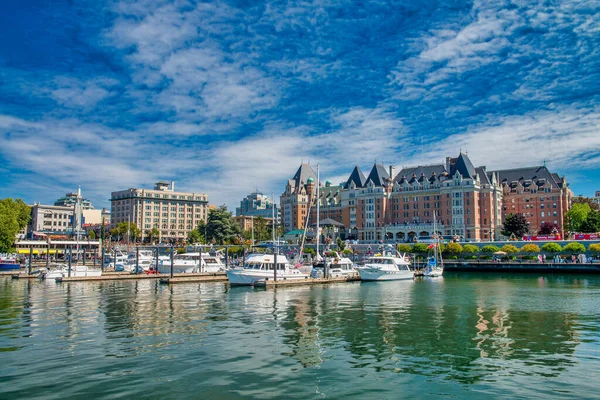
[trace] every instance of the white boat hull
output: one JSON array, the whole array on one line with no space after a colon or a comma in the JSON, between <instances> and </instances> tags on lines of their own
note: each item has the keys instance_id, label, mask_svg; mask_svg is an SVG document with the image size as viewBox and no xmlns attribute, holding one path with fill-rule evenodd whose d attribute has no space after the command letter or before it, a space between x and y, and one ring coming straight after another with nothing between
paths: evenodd
<instances>
[{"instance_id":1,"label":"white boat hull","mask_svg":"<svg viewBox=\"0 0 600 400\"><path fill-rule=\"evenodd\" d=\"M403 280L413 280L413 271L409 270L392 271L388 270L383 270L371 268L359 268L359 274L362 281L380 281Z\"/></svg>"},{"instance_id":2,"label":"white boat hull","mask_svg":"<svg viewBox=\"0 0 600 400\"><path fill-rule=\"evenodd\" d=\"M270 271L257 271L241 269L233 269L227 271L227 275L230 285L249 286L253 286L259 282L264 282L266 279L273 280L275 275ZM286 273L282 271L278 271L277 278L278 280L305 279L309 277L307 273Z\"/></svg>"},{"instance_id":3,"label":"white boat hull","mask_svg":"<svg viewBox=\"0 0 600 400\"><path fill-rule=\"evenodd\" d=\"M432 269L434 270L427 271L425 272L425 276L434 277L439 277L443 275L443 269Z\"/></svg>"},{"instance_id":4,"label":"white boat hull","mask_svg":"<svg viewBox=\"0 0 600 400\"><path fill-rule=\"evenodd\" d=\"M83 267L79 266L72 267L70 277L86 277L101 276L103 271L96 269L90 269L84 266ZM69 275L68 269L61 269L57 270L52 270L46 273L44 276L45 279L53 280L52 279L68 277Z\"/></svg>"}]
</instances>

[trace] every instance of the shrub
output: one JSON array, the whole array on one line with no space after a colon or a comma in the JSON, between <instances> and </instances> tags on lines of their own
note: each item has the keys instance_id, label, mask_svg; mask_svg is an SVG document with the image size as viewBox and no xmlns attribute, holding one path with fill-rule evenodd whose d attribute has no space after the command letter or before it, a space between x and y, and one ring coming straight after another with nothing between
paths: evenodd
<instances>
[{"instance_id":1,"label":"shrub","mask_svg":"<svg viewBox=\"0 0 600 400\"><path fill-rule=\"evenodd\" d=\"M469 244L465 244L463 247L463 253L475 253L479 252L479 248L477 246Z\"/></svg>"},{"instance_id":2,"label":"shrub","mask_svg":"<svg viewBox=\"0 0 600 400\"><path fill-rule=\"evenodd\" d=\"M409 253L413 250L412 249L411 245L407 244L398 244L397 246L397 250L401 253Z\"/></svg>"},{"instance_id":3,"label":"shrub","mask_svg":"<svg viewBox=\"0 0 600 400\"><path fill-rule=\"evenodd\" d=\"M539 246L530 243L525 245L521 248L521 252L530 253L539 253L540 251L540 250Z\"/></svg>"},{"instance_id":4,"label":"shrub","mask_svg":"<svg viewBox=\"0 0 600 400\"><path fill-rule=\"evenodd\" d=\"M315 256L316 254L316 253L315 249L311 248L304 248L304 254L310 254L311 256Z\"/></svg>"},{"instance_id":5,"label":"shrub","mask_svg":"<svg viewBox=\"0 0 600 400\"><path fill-rule=\"evenodd\" d=\"M568 244L563 248L564 253L565 252L574 253L584 253L585 251L585 247L583 244L576 242L572 242Z\"/></svg>"},{"instance_id":6,"label":"shrub","mask_svg":"<svg viewBox=\"0 0 600 400\"><path fill-rule=\"evenodd\" d=\"M514 253L518 253L519 251L519 249L515 246L511 244L505 244L500 250L509 254Z\"/></svg>"},{"instance_id":7,"label":"shrub","mask_svg":"<svg viewBox=\"0 0 600 400\"><path fill-rule=\"evenodd\" d=\"M600 243L596 243L594 244L590 244L588 248L588 252L589 251L596 254L600 254Z\"/></svg>"},{"instance_id":8,"label":"shrub","mask_svg":"<svg viewBox=\"0 0 600 400\"><path fill-rule=\"evenodd\" d=\"M463 251L463 247L458 243L450 242L452 243L448 243L445 247L445 252L449 254L453 254L454 255L459 254Z\"/></svg>"},{"instance_id":9,"label":"shrub","mask_svg":"<svg viewBox=\"0 0 600 400\"><path fill-rule=\"evenodd\" d=\"M557 243L553 243L549 242L551 243L546 243L542 246L542 250L549 253L558 253L562 251L562 247Z\"/></svg>"},{"instance_id":10,"label":"shrub","mask_svg":"<svg viewBox=\"0 0 600 400\"><path fill-rule=\"evenodd\" d=\"M345 249L342 251L342 255L346 257L351 256L353 253L354 252L350 249Z\"/></svg>"},{"instance_id":11,"label":"shrub","mask_svg":"<svg viewBox=\"0 0 600 400\"><path fill-rule=\"evenodd\" d=\"M494 253L500 250L500 248L494 245L486 245L481 248L481 252L486 253Z\"/></svg>"},{"instance_id":12,"label":"shrub","mask_svg":"<svg viewBox=\"0 0 600 400\"><path fill-rule=\"evenodd\" d=\"M456 255L450 255L452 256L448 256L447 259L456 260L458 259L458 256Z\"/></svg>"},{"instance_id":13,"label":"shrub","mask_svg":"<svg viewBox=\"0 0 600 400\"><path fill-rule=\"evenodd\" d=\"M412 247L412 252L417 253L427 253L428 251L428 245L424 243L415 243Z\"/></svg>"}]
</instances>

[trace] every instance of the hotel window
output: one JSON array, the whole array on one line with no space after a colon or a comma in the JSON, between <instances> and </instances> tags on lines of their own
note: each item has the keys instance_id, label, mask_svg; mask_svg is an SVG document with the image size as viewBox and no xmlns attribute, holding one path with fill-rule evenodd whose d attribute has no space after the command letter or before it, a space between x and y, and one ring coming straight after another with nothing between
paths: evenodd
<instances>
[{"instance_id":1,"label":"hotel window","mask_svg":"<svg viewBox=\"0 0 600 400\"><path fill-rule=\"evenodd\" d=\"M541 217L544 217L544 213L543 210L541 213Z\"/></svg>"}]
</instances>

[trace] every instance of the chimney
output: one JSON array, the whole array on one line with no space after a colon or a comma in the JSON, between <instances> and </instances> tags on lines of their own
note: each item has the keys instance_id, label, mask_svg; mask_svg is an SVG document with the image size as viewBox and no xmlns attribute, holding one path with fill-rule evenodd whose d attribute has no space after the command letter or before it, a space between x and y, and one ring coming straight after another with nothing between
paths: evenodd
<instances>
[{"instance_id":1,"label":"chimney","mask_svg":"<svg viewBox=\"0 0 600 400\"><path fill-rule=\"evenodd\" d=\"M396 174L395 171L395 166L391 165L389 167L389 171L390 179L394 179Z\"/></svg>"},{"instance_id":2,"label":"chimney","mask_svg":"<svg viewBox=\"0 0 600 400\"><path fill-rule=\"evenodd\" d=\"M174 191L175 186L175 182L173 181L171 181L171 190Z\"/></svg>"}]
</instances>

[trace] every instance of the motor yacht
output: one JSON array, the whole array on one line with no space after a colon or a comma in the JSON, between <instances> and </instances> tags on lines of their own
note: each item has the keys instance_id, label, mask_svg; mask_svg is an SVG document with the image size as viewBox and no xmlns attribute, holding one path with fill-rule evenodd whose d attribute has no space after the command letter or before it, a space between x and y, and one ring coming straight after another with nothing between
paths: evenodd
<instances>
[{"instance_id":1,"label":"motor yacht","mask_svg":"<svg viewBox=\"0 0 600 400\"><path fill-rule=\"evenodd\" d=\"M362 281L398 280L409 279L413 279L413 272L410 267L410 263L408 259L405 255L393 254L391 251L383 254L373 256L368 259L363 267L360 267L358 270Z\"/></svg>"},{"instance_id":2,"label":"motor yacht","mask_svg":"<svg viewBox=\"0 0 600 400\"><path fill-rule=\"evenodd\" d=\"M314 265L311 273L311 277L316 278L324 278L326 273L325 268L327 265L328 273L328 277L345 277L354 275L358 273L357 269L352 261L348 257L343 257L337 252L333 251L325 254L325 257Z\"/></svg>"},{"instance_id":3,"label":"motor yacht","mask_svg":"<svg viewBox=\"0 0 600 400\"><path fill-rule=\"evenodd\" d=\"M227 276L231 285L241 285L252 286L260 282L275 279L274 258L274 254L251 254L246 259L242 268L230 269L227 272ZM290 265L285 255L277 255L277 280L303 279L307 279L310 275Z\"/></svg>"},{"instance_id":4,"label":"motor yacht","mask_svg":"<svg viewBox=\"0 0 600 400\"><path fill-rule=\"evenodd\" d=\"M173 273L190 273L207 272L212 273L225 271L225 265L223 264L218 256L212 256L206 253L194 252L185 253L175 256L173 262ZM162 260L159 264L158 272L167 274L171 272L171 265L170 260Z\"/></svg>"}]
</instances>

